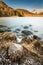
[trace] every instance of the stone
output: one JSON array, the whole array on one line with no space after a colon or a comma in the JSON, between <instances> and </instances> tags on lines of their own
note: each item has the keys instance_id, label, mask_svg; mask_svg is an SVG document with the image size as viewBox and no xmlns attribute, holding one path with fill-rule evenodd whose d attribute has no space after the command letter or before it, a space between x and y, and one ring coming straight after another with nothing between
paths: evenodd
<instances>
[{"instance_id":1,"label":"stone","mask_svg":"<svg viewBox=\"0 0 43 65\"><path fill-rule=\"evenodd\" d=\"M9 42L16 42L16 35L14 33L10 32L3 32L5 33L0 33L0 43L2 40L3 44L5 41L7 42L11 41Z\"/></svg>"},{"instance_id":2,"label":"stone","mask_svg":"<svg viewBox=\"0 0 43 65\"><path fill-rule=\"evenodd\" d=\"M19 27L18 29L17 27L16 31L20 31Z\"/></svg>"},{"instance_id":3,"label":"stone","mask_svg":"<svg viewBox=\"0 0 43 65\"><path fill-rule=\"evenodd\" d=\"M28 44L32 42L32 39L29 37L26 36L22 37L22 38L21 42L24 43L26 42Z\"/></svg>"},{"instance_id":4,"label":"stone","mask_svg":"<svg viewBox=\"0 0 43 65\"><path fill-rule=\"evenodd\" d=\"M36 35L33 35L33 39L37 39L40 40L41 38Z\"/></svg>"},{"instance_id":5,"label":"stone","mask_svg":"<svg viewBox=\"0 0 43 65\"><path fill-rule=\"evenodd\" d=\"M17 38L17 43L21 43L22 39L22 37L20 36L18 37Z\"/></svg>"},{"instance_id":6,"label":"stone","mask_svg":"<svg viewBox=\"0 0 43 65\"><path fill-rule=\"evenodd\" d=\"M42 42L37 39L32 40L31 38L27 36L23 36L18 38L17 37L14 33L8 32L3 32L5 33L0 33L0 65L43 65L43 42ZM20 44L21 41L22 44ZM26 43L25 44L25 42L26 42ZM42 43L42 44L41 45L41 43Z\"/></svg>"},{"instance_id":7,"label":"stone","mask_svg":"<svg viewBox=\"0 0 43 65\"><path fill-rule=\"evenodd\" d=\"M28 29L28 26L24 26L24 29Z\"/></svg>"},{"instance_id":8,"label":"stone","mask_svg":"<svg viewBox=\"0 0 43 65\"><path fill-rule=\"evenodd\" d=\"M7 57L5 56L9 54L7 53L8 51L9 46L14 42L16 42L16 35L10 32L3 32L5 33L0 33L0 54L2 54L2 56Z\"/></svg>"},{"instance_id":9,"label":"stone","mask_svg":"<svg viewBox=\"0 0 43 65\"><path fill-rule=\"evenodd\" d=\"M2 25L0 25L0 33L5 32L11 32L11 29L9 27Z\"/></svg>"},{"instance_id":10,"label":"stone","mask_svg":"<svg viewBox=\"0 0 43 65\"><path fill-rule=\"evenodd\" d=\"M23 48L20 44L12 43L9 48L8 53L9 58L10 56L11 61L16 60L18 60L20 57L21 59L21 57L23 53Z\"/></svg>"},{"instance_id":11,"label":"stone","mask_svg":"<svg viewBox=\"0 0 43 65\"><path fill-rule=\"evenodd\" d=\"M32 35L33 33L32 32L27 30L23 30L22 33L23 34L27 36L28 35Z\"/></svg>"},{"instance_id":12,"label":"stone","mask_svg":"<svg viewBox=\"0 0 43 65\"><path fill-rule=\"evenodd\" d=\"M11 40L11 41L14 40L15 42L16 38L16 35L14 33L8 32L4 32L3 37L4 39Z\"/></svg>"},{"instance_id":13,"label":"stone","mask_svg":"<svg viewBox=\"0 0 43 65\"><path fill-rule=\"evenodd\" d=\"M24 47L24 48L33 53L37 55L38 56L43 58L41 45L39 41L37 40L33 40L35 41L31 42L31 44L25 44L25 43L21 45Z\"/></svg>"}]
</instances>

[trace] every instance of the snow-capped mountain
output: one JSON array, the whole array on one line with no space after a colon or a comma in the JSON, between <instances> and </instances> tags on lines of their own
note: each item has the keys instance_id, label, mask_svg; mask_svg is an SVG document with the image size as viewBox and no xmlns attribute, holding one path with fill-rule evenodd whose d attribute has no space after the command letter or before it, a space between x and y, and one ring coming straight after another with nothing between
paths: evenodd
<instances>
[{"instance_id":1,"label":"snow-capped mountain","mask_svg":"<svg viewBox=\"0 0 43 65\"><path fill-rule=\"evenodd\" d=\"M37 13L38 14L42 12L43 12L43 8L41 9L35 9L31 12L33 13Z\"/></svg>"},{"instance_id":2,"label":"snow-capped mountain","mask_svg":"<svg viewBox=\"0 0 43 65\"><path fill-rule=\"evenodd\" d=\"M35 11L35 9L32 11L31 11L24 9L18 8L20 9L15 9L10 7L5 3L1 1L0 2L0 17L13 17L11 16L17 17L15 16L19 17L23 17L36 16L43 16L43 8L41 9L36 9Z\"/></svg>"}]
</instances>

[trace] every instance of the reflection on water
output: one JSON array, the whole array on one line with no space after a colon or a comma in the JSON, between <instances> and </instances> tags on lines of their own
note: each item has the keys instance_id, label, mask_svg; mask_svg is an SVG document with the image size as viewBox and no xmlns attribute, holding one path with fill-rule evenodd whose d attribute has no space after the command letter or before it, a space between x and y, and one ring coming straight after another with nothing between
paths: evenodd
<instances>
[{"instance_id":1,"label":"reflection on water","mask_svg":"<svg viewBox=\"0 0 43 65\"><path fill-rule=\"evenodd\" d=\"M36 35L37 35L43 39L43 17L27 17L23 18L25 17L21 18L23 17L19 18L14 18L8 17L10 18L0 18L0 31L3 31L1 30L6 31L10 31L14 32L18 35L22 35L25 34L30 35L31 32L32 34L31 35L35 34ZM3 25L3 26L2 27L2 25ZM26 32L23 32L24 31Z\"/></svg>"}]
</instances>

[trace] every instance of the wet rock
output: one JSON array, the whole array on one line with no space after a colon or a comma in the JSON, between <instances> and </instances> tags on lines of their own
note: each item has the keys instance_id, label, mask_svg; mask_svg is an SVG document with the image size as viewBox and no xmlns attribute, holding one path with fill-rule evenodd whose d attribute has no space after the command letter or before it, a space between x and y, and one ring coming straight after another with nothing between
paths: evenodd
<instances>
[{"instance_id":1,"label":"wet rock","mask_svg":"<svg viewBox=\"0 0 43 65\"><path fill-rule=\"evenodd\" d=\"M41 63L37 61L37 62L33 60L35 59L29 59L27 60L26 58L25 62L20 64L21 65L41 65Z\"/></svg>"},{"instance_id":2,"label":"wet rock","mask_svg":"<svg viewBox=\"0 0 43 65\"><path fill-rule=\"evenodd\" d=\"M24 29L28 29L28 26L24 26Z\"/></svg>"},{"instance_id":3,"label":"wet rock","mask_svg":"<svg viewBox=\"0 0 43 65\"><path fill-rule=\"evenodd\" d=\"M43 52L41 49L41 46L39 41L35 40L30 44L29 45L27 44L23 44L21 45L29 51L37 55L38 55L38 56L43 58L42 52Z\"/></svg>"},{"instance_id":4,"label":"wet rock","mask_svg":"<svg viewBox=\"0 0 43 65\"><path fill-rule=\"evenodd\" d=\"M32 32L27 30L23 30L22 33L22 34L27 35L32 35L33 33Z\"/></svg>"},{"instance_id":5,"label":"wet rock","mask_svg":"<svg viewBox=\"0 0 43 65\"><path fill-rule=\"evenodd\" d=\"M11 61L8 59L2 58L2 65L11 65Z\"/></svg>"},{"instance_id":6,"label":"wet rock","mask_svg":"<svg viewBox=\"0 0 43 65\"><path fill-rule=\"evenodd\" d=\"M2 61L2 56L0 54L0 64Z\"/></svg>"},{"instance_id":7,"label":"wet rock","mask_svg":"<svg viewBox=\"0 0 43 65\"><path fill-rule=\"evenodd\" d=\"M7 57L5 56L9 54L7 52L9 47L13 42L16 42L16 35L10 32L3 32L5 33L0 33L0 54L5 57Z\"/></svg>"},{"instance_id":8,"label":"wet rock","mask_svg":"<svg viewBox=\"0 0 43 65\"><path fill-rule=\"evenodd\" d=\"M13 62L12 65L20 65L16 62Z\"/></svg>"},{"instance_id":9,"label":"wet rock","mask_svg":"<svg viewBox=\"0 0 43 65\"><path fill-rule=\"evenodd\" d=\"M18 39L20 43L22 40L22 44L18 44L17 40L17 36L14 34L10 32L3 32L5 33L0 33L0 65L43 65L43 42L41 42L36 38L33 40L30 38L26 36L23 37L19 37L22 39ZM25 43L26 41L26 45ZM42 43L42 44L41 45L41 43Z\"/></svg>"},{"instance_id":10,"label":"wet rock","mask_svg":"<svg viewBox=\"0 0 43 65\"><path fill-rule=\"evenodd\" d=\"M42 57L39 55L40 53L39 52L41 51L37 52L37 50L34 50L34 44L36 44L36 41L34 43L32 42L33 44L26 44L23 46L25 50L27 50L27 52L23 52L26 53L23 57L21 61L21 64L20 65L35 65L36 64L36 65L42 65L43 64L43 56ZM35 49L37 49L35 48ZM40 44L40 43L39 43ZM40 45L39 46L40 46ZM36 52L37 52L37 53ZM39 53L39 54L38 53Z\"/></svg>"},{"instance_id":11,"label":"wet rock","mask_svg":"<svg viewBox=\"0 0 43 65\"><path fill-rule=\"evenodd\" d=\"M20 31L19 27L17 30L16 28L16 31Z\"/></svg>"},{"instance_id":12,"label":"wet rock","mask_svg":"<svg viewBox=\"0 0 43 65\"><path fill-rule=\"evenodd\" d=\"M13 32L18 34L20 32L16 31L13 31Z\"/></svg>"},{"instance_id":13,"label":"wet rock","mask_svg":"<svg viewBox=\"0 0 43 65\"><path fill-rule=\"evenodd\" d=\"M39 61L39 57L35 54L31 52L26 50L26 48L24 48L25 52L24 51L25 55L23 56L22 57L20 61L20 65L35 65L36 64L37 65L42 63Z\"/></svg>"},{"instance_id":14,"label":"wet rock","mask_svg":"<svg viewBox=\"0 0 43 65\"><path fill-rule=\"evenodd\" d=\"M22 36L18 36L17 39L17 43L21 43L22 41Z\"/></svg>"},{"instance_id":15,"label":"wet rock","mask_svg":"<svg viewBox=\"0 0 43 65\"><path fill-rule=\"evenodd\" d=\"M41 45L42 49L43 52L43 45Z\"/></svg>"},{"instance_id":16,"label":"wet rock","mask_svg":"<svg viewBox=\"0 0 43 65\"><path fill-rule=\"evenodd\" d=\"M33 39L37 39L39 37L35 35L34 34Z\"/></svg>"},{"instance_id":17,"label":"wet rock","mask_svg":"<svg viewBox=\"0 0 43 65\"><path fill-rule=\"evenodd\" d=\"M26 36L24 36L21 41L23 43L27 43L28 44L32 42L32 39Z\"/></svg>"},{"instance_id":18,"label":"wet rock","mask_svg":"<svg viewBox=\"0 0 43 65\"><path fill-rule=\"evenodd\" d=\"M19 60L19 57L20 59L23 53L23 48L20 44L12 43L9 48L8 52L9 58L10 56L11 61L18 60Z\"/></svg>"},{"instance_id":19,"label":"wet rock","mask_svg":"<svg viewBox=\"0 0 43 65\"><path fill-rule=\"evenodd\" d=\"M1 36L2 38L2 42L3 40L3 39L7 41L7 40L10 41L8 40L15 41L16 41L16 35L14 33L8 32L4 32L4 34L3 32Z\"/></svg>"},{"instance_id":20,"label":"wet rock","mask_svg":"<svg viewBox=\"0 0 43 65\"><path fill-rule=\"evenodd\" d=\"M18 27L17 29L14 29L16 30L12 32L14 32L18 34L19 34L20 30Z\"/></svg>"},{"instance_id":21,"label":"wet rock","mask_svg":"<svg viewBox=\"0 0 43 65\"><path fill-rule=\"evenodd\" d=\"M6 27L8 26L0 25L0 28L5 27Z\"/></svg>"},{"instance_id":22,"label":"wet rock","mask_svg":"<svg viewBox=\"0 0 43 65\"><path fill-rule=\"evenodd\" d=\"M33 35L33 39L37 39L40 40L41 38L35 35Z\"/></svg>"},{"instance_id":23,"label":"wet rock","mask_svg":"<svg viewBox=\"0 0 43 65\"><path fill-rule=\"evenodd\" d=\"M11 65L11 61L9 59L5 59L4 61L3 59L3 64L6 65Z\"/></svg>"},{"instance_id":24,"label":"wet rock","mask_svg":"<svg viewBox=\"0 0 43 65\"><path fill-rule=\"evenodd\" d=\"M30 23L29 27L33 26L31 25Z\"/></svg>"},{"instance_id":25,"label":"wet rock","mask_svg":"<svg viewBox=\"0 0 43 65\"><path fill-rule=\"evenodd\" d=\"M36 30L34 30L34 32L39 32Z\"/></svg>"},{"instance_id":26,"label":"wet rock","mask_svg":"<svg viewBox=\"0 0 43 65\"><path fill-rule=\"evenodd\" d=\"M10 32L12 30L10 28L6 26L0 25L0 33L5 32Z\"/></svg>"}]
</instances>

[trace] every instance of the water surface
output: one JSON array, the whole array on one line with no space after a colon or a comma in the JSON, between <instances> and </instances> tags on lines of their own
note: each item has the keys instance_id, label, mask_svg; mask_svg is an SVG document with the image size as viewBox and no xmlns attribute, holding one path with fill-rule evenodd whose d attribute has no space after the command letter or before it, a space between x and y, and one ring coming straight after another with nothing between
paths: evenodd
<instances>
[{"instance_id":1,"label":"water surface","mask_svg":"<svg viewBox=\"0 0 43 65\"><path fill-rule=\"evenodd\" d=\"M23 30L30 31L35 35L37 35L42 38L43 41L43 17L24 17L26 18L22 17L16 18L8 17L4 17L6 18L0 18L0 25L6 26L10 28L12 32L16 33L18 35L22 35L22 33L21 33ZM0 28L1 28L1 27L0 26ZM26 29L26 27L27 27L27 28Z\"/></svg>"}]
</instances>

